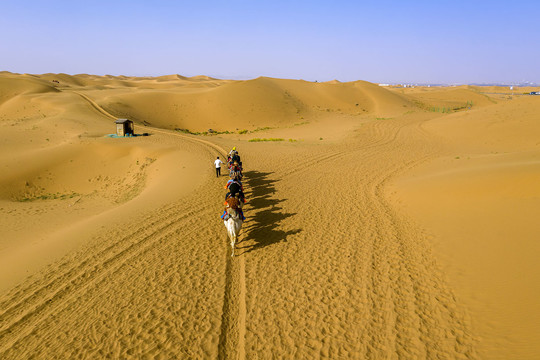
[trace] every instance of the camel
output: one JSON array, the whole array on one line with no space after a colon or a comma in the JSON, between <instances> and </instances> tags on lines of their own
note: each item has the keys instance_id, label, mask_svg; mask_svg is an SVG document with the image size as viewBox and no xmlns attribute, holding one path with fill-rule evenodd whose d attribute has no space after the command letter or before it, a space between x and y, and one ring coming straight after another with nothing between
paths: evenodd
<instances>
[{"instance_id":1,"label":"camel","mask_svg":"<svg viewBox=\"0 0 540 360\"><path fill-rule=\"evenodd\" d=\"M231 256L234 257L234 252L235 244L239 235L243 222L241 215L240 216L241 202L235 197L229 197L226 201L226 206L225 210L227 213L226 220L224 220L224 224L227 229L228 236L231 242L231 246L232 250Z\"/></svg>"}]
</instances>

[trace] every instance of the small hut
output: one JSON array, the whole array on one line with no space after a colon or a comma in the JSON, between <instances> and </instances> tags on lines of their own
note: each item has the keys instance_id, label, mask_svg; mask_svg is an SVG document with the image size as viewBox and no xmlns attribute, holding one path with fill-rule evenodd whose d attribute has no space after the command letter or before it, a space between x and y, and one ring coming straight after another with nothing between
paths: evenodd
<instances>
[{"instance_id":1,"label":"small hut","mask_svg":"<svg viewBox=\"0 0 540 360\"><path fill-rule=\"evenodd\" d=\"M134 135L134 128L133 121L126 119L119 119L115 121L117 129L117 135L119 136Z\"/></svg>"}]
</instances>

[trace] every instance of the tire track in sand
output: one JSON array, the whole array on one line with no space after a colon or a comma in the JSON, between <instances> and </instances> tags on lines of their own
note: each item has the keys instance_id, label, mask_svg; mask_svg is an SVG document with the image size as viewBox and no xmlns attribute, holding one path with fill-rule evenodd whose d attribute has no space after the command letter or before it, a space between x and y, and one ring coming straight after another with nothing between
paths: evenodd
<instances>
[{"instance_id":1,"label":"tire track in sand","mask_svg":"<svg viewBox=\"0 0 540 360\"><path fill-rule=\"evenodd\" d=\"M245 359L246 308L245 283L245 263L242 254L237 258L233 258L227 253L225 292L224 293L222 317L218 347L218 359Z\"/></svg>"},{"instance_id":2,"label":"tire track in sand","mask_svg":"<svg viewBox=\"0 0 540 360\"><path fill-rule=\"evenodd\" d=\"M139 241L130 241L135 231L129 235L122 237L120 241L114 243L100 252L86 259L77 266L69 269L50 280L37 289L33 289L29 294L18 294L23 297L15 296L1 303L0 324L0 339L8 333L18 333L12 330L22 325L37 314L44 314L44 309L55 303L56 298L69 291L83 278L87 281L89 276L97 272L96 270L117 260L122 253L131 252L133 248L141 246L149 240L151 235ZM221 147L206 141L179 134L162 131L152 128L152 130L163 134L177 136L192 142L206 145L223 154L225 152ZM150 230L152 236L161 231L180 219L174 216L174 211L168 218L173 217L174 221L169 221L164 225L163 223L157 224L151 223L149 229L147 223L144 227L146 231ZM84 94L73 92L81 97L100 113L112 119L117 119L101 107L95 102ZM96 265L95 258L102 259ZM125 242L129 245L124 247ZM25 330L20 332L24 334Z\"/></svg>"},{"instance_id":3,"label":"tire track in sand","mask_svg":"<svg viewBox=\"0 0 540 360\"><path fill-rule=\"evenodd\" d=\"M244 256L232 258L226 254L225 288L224 295L222 321L218 350L218 356L221 358L231 358L231 354L235 351L238 359L245 359L246 312L246 294L245 263ZM220 146L208 141L170 131L160 129L153 127L145 126L152 131L167 135L179 137L186 140L202 144L215 150L225 159L228 153ZM74 92L86 101L99 113L111 119L117 120L116 117L103 108L88 96L79 92Z\"/></svg>"},{"instance_id":4,"label":"tire track in sand","mask_svg":"<svg viewBox=\"0 0 540 360\"><path fill-rule=\"evenodd\" d=\"M239 269L240 279L239 295L240 299L239 304L239 311L238 322L239 326L238 343L238 359L242 360L245 359L245 346L246 324L247 311L246 308L246 289L245 270L245 266L244 257L242 256L239 262L240 267Z\"/></svg>"},{"instance_id":5,"label":"tire track in sand","mask_svg":"<svg viewBox=\"0 0 540 360\"><path fill-rule=\"evenodd\" d=\"M285 151L259 154L260 169L275 172L276 181L281 181L279 197L287 199L287 203L279 206L296 217L274 217L281 222L275 231L276 238L285 238L288 231L302 225L302 232L275 245L261 247L247 258L249 288L248 299L249 310L246 358L269 358L278 354L282 358L430 359L460 359L475 358L474 341L466 313L454 296L432 254L429 243L420 229L386 199L385 191L388 181L417 164L435 157L439 147L417 130L422 118L413 118L375 124L366 129L362 137L349 144L324 148L319 152L321 161L311 161L311 152L304 157L308 161L296 161L295 176L290 176L288 158L284 157ZM314 195L314 189L330 190L333 201L331 211L327 210L326 197ZM261 241L268 245L269 230ZM322 166L332 162L334 168Z\"/></svg>"},{"instance_id":6,"label":"tire track in sand","mask_svg":"<svg viewBox=\"0 0 540 360\"><path fill-rule=\"evenodd\" d=\"M227 250L226 257L226 276L223 306L222 322L218 347L218 357L221 359L228 359L233 358L235 352L237 359L241 360L245 359L245 345L246 323L247 312L246 305L246 294L245 263L244 256L230 257ZM204 144L211 147L216 150L226 159L228 153L220 146L204 140L195 138L185 135L159 129L152 127L148 127L153 131L186 139Z\"/></svg>"},{"instance_id":7,"label":"tire track in sand","mask_svg":"<svg viewBox=\"0 0 540 360\"><path fill-rule=\"evenodd\" d=\"M144 125L145 127L153 131L167 135L171 135L183 138L193 142L197 142L208 146L214 149L220 153L224 158L227 156L227 152L219 146L211 142L204 140L176 133L171 130L168 131L153 127ZM98 104L93 100L86 95L79 92L74 91L72 92L76 94L83 98L87 102L91 105L91 107L97 111L101 114L114 120L119 119L104 109Z\"/></svg>"},{"instance_id":8,"label":"tire track in sand","mask_svg":"<svg viewBox=\"0 0 540 360\"><path fill-rule=\"evenodd\" d=\"M218 347L218 359L237 359L241 360L245 359L245 347L246 325L247 310L246 305L246 286L244 253L231 258L227 245L226 260L226 273L225 290L223 300L222 318L220 332ZM230 240L226 236L226 243ZM241 242L237 240L237 245Z\"/></svg>"},{"instance_id":9,"label":"tire track in sand","mask_svg":"<svg viewBox=\"0 0 540 360\"><path fill-rule=\"evenodd\" d=\"M131 242L125 247L116 252L109 248L95 256L87 263L82 266L77 267L61 278L61 282L46 285L37 292L32 293L32 298L19 301L14 305L9 307L8 311L2 315L2 319L0 331L0 343L7 344L15 344L29 334L35 326L67 306L72 302L77 300L77 296L90 287L100 283L110 274L115 272L123 265L142 255L153 247L162 239L175 232L179 225L195 213L191 213L163 224L149 233L145 233L141 238ZM0 345L0 353L8 349Z\"/></svg>"}]
</instances>

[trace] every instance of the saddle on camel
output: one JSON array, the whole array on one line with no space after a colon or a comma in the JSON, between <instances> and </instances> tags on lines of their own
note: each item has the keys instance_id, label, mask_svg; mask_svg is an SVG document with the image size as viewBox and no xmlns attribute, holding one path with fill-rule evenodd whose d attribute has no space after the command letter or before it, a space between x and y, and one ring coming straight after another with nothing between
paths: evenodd
<instances>
[{"instance_id":1,"label":"saddle on camel","mask_svg":"<svg viewBox=\"0 0 540 360\"><path fill-rule=\"evenodd\" d=\"M223 213L221 217L222 220L226 221L232 216L236 216L237 213L239 217L243 222L245 219L242 209L242 204L238 196L230 196L226 199L225 203L225 207L226 206Z\"/></svg>"}]
</instances>

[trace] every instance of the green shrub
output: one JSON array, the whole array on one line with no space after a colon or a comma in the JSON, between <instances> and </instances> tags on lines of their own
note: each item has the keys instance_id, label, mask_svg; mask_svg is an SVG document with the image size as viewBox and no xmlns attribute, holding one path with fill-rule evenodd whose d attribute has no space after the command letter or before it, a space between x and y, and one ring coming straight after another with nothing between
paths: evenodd
<instances>
[{"instance_id":1,"label":"green shrub","mask_svg":"<svg viewBox=\"0 0 540 360\"><path fill-rule=\"evenodd\" d=\"M274 129L271 127L260 127L256 128L257 129L250 131L253 132L263 131L265 130Z\"/></svg>"},{"instance_id":2,"label":"green shrub","mask_svg":"<svg viewBox=\"0 0 540 360\"><path fill-rule=\"evenodd\" d=\"M282 138L256 138L248 140L248 142L256 142L273 141L284 141L284 139Z\"/></svg>"}]
</instances>

